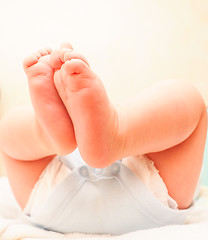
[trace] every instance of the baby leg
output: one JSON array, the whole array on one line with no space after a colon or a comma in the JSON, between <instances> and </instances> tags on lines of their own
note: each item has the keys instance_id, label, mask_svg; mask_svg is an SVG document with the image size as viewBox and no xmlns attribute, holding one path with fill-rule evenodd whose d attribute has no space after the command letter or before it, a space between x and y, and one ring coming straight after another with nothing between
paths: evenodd
<instances>
[{"instance_id":1,"label":"baby leg","mask_svg":"<svg viewBox=\"0 0 208 240\"><path fill-rule=\"evenodd\" d=\"M24 69L27 75L31 98L37 121L44 133L47 139L50 143L53 148L55 153L59 153L66 154L70 152L75 149L76 145L73 126L71 120L61 99L56 89L54 82L57 79L61 78L60 74L59 74L62 63L58 55L53 50L52 54L44 54L40 51L40 57L35 59L33 55L25 59L24 64Z\"/></svg>"},{"instance_id":2,"label":"baby leg","mask_svg":"<svg viewBox=\"0 0 208 240\"><path fill-rule=\"evenodd\" d=\"M54 80L60 77L59 73L61 66L61 61L56 53L52 53L52 58L50 49L43 49L25 59L24 64L24 69L27 75L31 98L34 109L30 106L26 106L15 109L7 113L1 121L0 128L0 145L9 180L15 196L21 207L24 207L30 193L41 173L46 166L56 154L67 154L73 151L76 147L73 125L64 105L54 85Z\"/></svg>"},{"instance_id":3,"label":"baby leg","mask_svg":"<svg viewBox=\"0 0 208 240\"><path fill-rule=\"evenodd\" d=\"M206 137L207 121L207 114L204 102L197 90L190 83L183 83L173 80L169 80L158 83L140 93L131 101L122 106L121 110L122 114L122 130L124 134L123 142L124 156L130 155L145 154L154 162L167 187L170 196L175 199L178 204L179 208L186 208L191 204L200 174Z\"/></svg>"},{"instance_id":4,"label":"baby leg","mask_svg":"<svg viewBox=\"0 0 208 240\"><path fill-rule=\"evenodd\" d=\"M205 105L199 93L191 84L172 80L165 81L157 83L141 92L133 99L119 106L111 103L99 78L93 72L83 58L71 52L65 53L65 63L62 68L63 83L66 91L63 93L59 91L59 94L65 96L64 103L71 117L74 126L77 143L83 158L88 164L97 167L104 167L120 159L128 156L146 154L155 164L168 189L170 196L177 201L179 208L186 208L191 204L200 173L202 162L206 136L207 121L207 117Z\"/></svg>"},{"instance_id":5,"label":"baby leg","mask_svg":"<svg viewBox=\"0 0 208 240\"><path fill-rule=\"evenodd\" d=\"M62 77L62 81L57 81L56 84L58 91L72 120L77 144L82 157L87 164L96 167L104 167L117 160L117 148L113 145L118 143L115 141L117 130L117 114L116 107L110 102L105 89L99 77L93 72L84 56L75 51L68 51L60 51L61 58L65 62L61 69Z\"/></svg>"}]
</instances>

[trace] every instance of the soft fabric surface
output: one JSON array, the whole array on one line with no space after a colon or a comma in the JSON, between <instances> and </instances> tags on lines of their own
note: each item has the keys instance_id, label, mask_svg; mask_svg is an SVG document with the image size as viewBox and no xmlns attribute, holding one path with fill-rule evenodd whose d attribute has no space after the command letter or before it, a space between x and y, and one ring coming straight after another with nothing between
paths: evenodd
<instances>
[{"instance_id":1,"label":"soft fabric surface","mask_svg":"<svg viewBox=\"0 0 208 240\"><path fill-rule=\"evenodd\" d=\"M206 239L208 234L207 227L208 229L208 187L201 187L199 197L196 202L195 207L193 212L187 221L187 225L176 225L168 226L146 230L138 231L119 236L95 235L89 235L76 233L63 235L58 233L46 231L27 224L21 219L21 211L14 199L12 195L11 190L9 186L7 178L0 178L0 240L11 240L15 239L22 240L42 240L49 239L54 240L63 239L63 240L67 239L74 240L72 239L86 240L91 239L95 240L100 239L98 240L108 239L112 240L116 239L120 240L127 239L139 239L150 240L154 239L167 240L177 239L178 240L186 240L198 239L196 240Z\"/></svg>"}]
</instances>

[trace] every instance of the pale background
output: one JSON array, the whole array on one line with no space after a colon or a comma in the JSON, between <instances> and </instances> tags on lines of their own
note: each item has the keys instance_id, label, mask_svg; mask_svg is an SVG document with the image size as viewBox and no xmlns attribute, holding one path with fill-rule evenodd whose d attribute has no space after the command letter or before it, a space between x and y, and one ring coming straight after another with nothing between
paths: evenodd
<instances>
[{"instance_id":1,"label":"pale background","mask_svg":"<svg viewBox=\"0 0 208 240\"><path fill-rule=\"evenodd\" d=\"M196 85L208 104L208 1L204 0L105 0L38 0L34 1L26 0L0 0L0 76L1 98L0 110L1 116L11 108L21 104L29 103L29 96L25 76L22 69L22 61L24 57L40 48L48 46L57 48L62 41L69 41L86 56L95 72L100 76L106 87L110 97L115 102L131 96L143 88L157 81L169 78L177 78L190 81Z\"/></svg>"}]
</instances>

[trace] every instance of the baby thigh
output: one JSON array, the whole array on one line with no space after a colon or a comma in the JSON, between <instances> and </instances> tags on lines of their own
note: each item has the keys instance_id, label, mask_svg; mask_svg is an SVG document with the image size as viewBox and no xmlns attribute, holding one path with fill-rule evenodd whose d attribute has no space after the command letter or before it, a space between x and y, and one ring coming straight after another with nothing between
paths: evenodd
<instances>
[{"instance_id":1,"label":"baby thigh","mask_svg":"<svg viewBox=\"0 0 208 240\"><path fill-rule=\"evenodd\" d=\"M175 199L178 204L179 209L184 209L190 206L193 200L200 174L203 160L203 156L206 138L207 126L207 112L204 106L203 112L199 121L195 129L192 133L186 140L179 144L175 146L160 152L148 153L147 157L153 161L167 187L169 195L174 199Z\"/></svg>"},{"instance_id":2,"label":"baby thigh","mask_svg":"<svg viewBox=\"0 0 208 240\"><path fill-rule=\"evenodd\" d=\"M27 202L32 191L41 174L48 164L54 157L55 156L50 156L37 160L31 161L23 161L14 159L3 153L1 153L3 159L10 185L12 189L12 191L18 203L22 209L24 208Z\"/></svg>"}]
</instances>

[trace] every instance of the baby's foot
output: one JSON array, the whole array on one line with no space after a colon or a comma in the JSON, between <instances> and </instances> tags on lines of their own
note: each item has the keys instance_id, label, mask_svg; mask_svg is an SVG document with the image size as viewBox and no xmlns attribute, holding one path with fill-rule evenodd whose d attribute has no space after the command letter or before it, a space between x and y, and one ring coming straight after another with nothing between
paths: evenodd
<instances>
[{"instance_id":1,"label":"baby's foot","mask_svg":"<svg viewBox=\"0 0 208 240\"><path fill-rule=\"evenodd\" d=\"M50 57L51 53L51 49L43 49L30 56L24 60L23 65L26 75L27 75L32 103L35 111L37 122L41 127L50 147L54 147L54 153L61 154L65 154L70 152L75 149L76 143L74 135L74 131L71 119L62 101L59 96L54 84L54 74L56 66L57 66L56 72L61 71L57 69L61 67L61 61L55 53L53 56L53 67L51 66ZM55 75L59 78L59 73Z\"/></svg>"},{"instance_id":2,"label":"baby's foot","mask_svg":"<svg viewBox=\"0 0 208 240\"><path fill-rule=\"evenodd\" d=\"M112 163L117 160L118 147L117 142L118 115L114 105L109 100L104 87L100 80L91 69L84 57L74 51L66 51L63 57L65 62L61 69L62 78L63 82L59 81L56 81L56 87L71 117L75 132L75 136L79 150L84 160L90 165L96 167L104 167Z\"/></svg>"}]
</instances>

